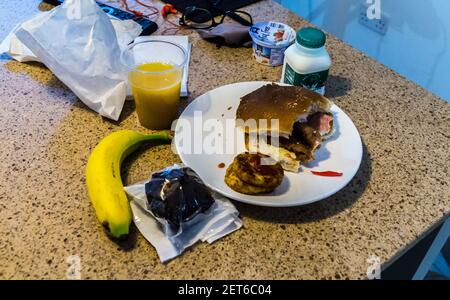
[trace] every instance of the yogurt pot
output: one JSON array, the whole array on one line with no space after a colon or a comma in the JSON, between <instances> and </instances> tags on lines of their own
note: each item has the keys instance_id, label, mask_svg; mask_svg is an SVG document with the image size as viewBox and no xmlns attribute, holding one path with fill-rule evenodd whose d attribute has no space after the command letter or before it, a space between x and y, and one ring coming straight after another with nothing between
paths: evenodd
<instances>
[{"instance_id":1,"label":"yogurt pot","mask_svg":"<svg viewBox=\"0 0 450 300\"><path fill-rule=\"evenodd\" d=\"M283 64L284 54L285 50L295 41L295 32L292 28L285 24L271 21L269 22L259 22L250 27L249 33L253 41L253 56L259 63L273 67L278 66Z\"/></svg>"}]
</instances>

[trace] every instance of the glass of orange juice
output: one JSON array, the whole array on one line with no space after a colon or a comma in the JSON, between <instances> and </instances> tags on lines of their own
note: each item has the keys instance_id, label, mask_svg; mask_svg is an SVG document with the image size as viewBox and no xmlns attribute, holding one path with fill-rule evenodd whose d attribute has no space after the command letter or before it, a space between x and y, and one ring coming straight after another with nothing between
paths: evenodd
<instances>
[{"instance_id":1,"label":"glass of orange juice","mask_svg":"<svg viewBox=\"0 0 450 300\"><path fill-rule=\"evenodd\" d=\"M121 57L122 62L128 69L128 80L134 99L136 106L136 110L140 124L149 129L170 129L172 122L176 119L180 104L180 91L183 72L187 59L187 54L184 48L178 44L167 41L157 40L148 40L131 44L122 52Z\"/></svg>"}]
</instances>

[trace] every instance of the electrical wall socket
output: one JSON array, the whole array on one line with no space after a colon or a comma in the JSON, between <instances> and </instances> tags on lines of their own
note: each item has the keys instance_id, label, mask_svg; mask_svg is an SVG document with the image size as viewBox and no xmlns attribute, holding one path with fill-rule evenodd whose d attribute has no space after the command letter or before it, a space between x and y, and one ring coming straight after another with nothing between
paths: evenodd
<instances>
[{"instance_id":1,"label":"electrical wall socket","mask_svg":"<svg viewBox=\"0 0 450 300\"><path fill-rule=\"evenodd\" d=\"M363 5L362 4L361 9L359 15L359 23L372 30L380 34L381 35L385 35L388 27L388 18L385 14L381 14L381 18L379 19L369 19L367 15L367 11L368 7Z\"/></svg>"}]
</instances>

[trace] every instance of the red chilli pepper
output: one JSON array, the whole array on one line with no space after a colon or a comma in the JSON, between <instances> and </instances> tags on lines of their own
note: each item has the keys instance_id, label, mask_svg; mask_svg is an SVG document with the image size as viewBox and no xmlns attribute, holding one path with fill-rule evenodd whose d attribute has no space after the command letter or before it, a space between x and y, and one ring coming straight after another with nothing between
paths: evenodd
<instances>
[{"instance_id":1,"label":"red chilli pepper","mask_svg":"<svg viewBox=\"0 0 450 300\"><path fill-rule=\"evenodd\" d=\"M341 172L329 171L325 171L319 172L321 171L315 171L311 170L311 173L318 176L331 177L339 177L343 175L343 173Z\"/></svg>"}]
</instances>

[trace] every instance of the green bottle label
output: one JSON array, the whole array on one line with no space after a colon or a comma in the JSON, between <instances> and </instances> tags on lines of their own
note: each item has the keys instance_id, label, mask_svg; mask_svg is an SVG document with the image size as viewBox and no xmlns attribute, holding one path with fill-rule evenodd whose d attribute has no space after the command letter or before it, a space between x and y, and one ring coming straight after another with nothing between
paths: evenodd
<instances>
[{"instance_id":1,"label":"green bottle label","mask_svg":"<svg viewBox=\"0 0 450 300\"><path fill-rule=\"evenodd\" d=\"M328 69L323 71L306 74L301 74L294 71L290 65L286 63L284 78L284 83L285 83L297 86L302 86L315 91L320 90L324 86L328 76L329 71Z\"/></svg>"}]
</instances>

